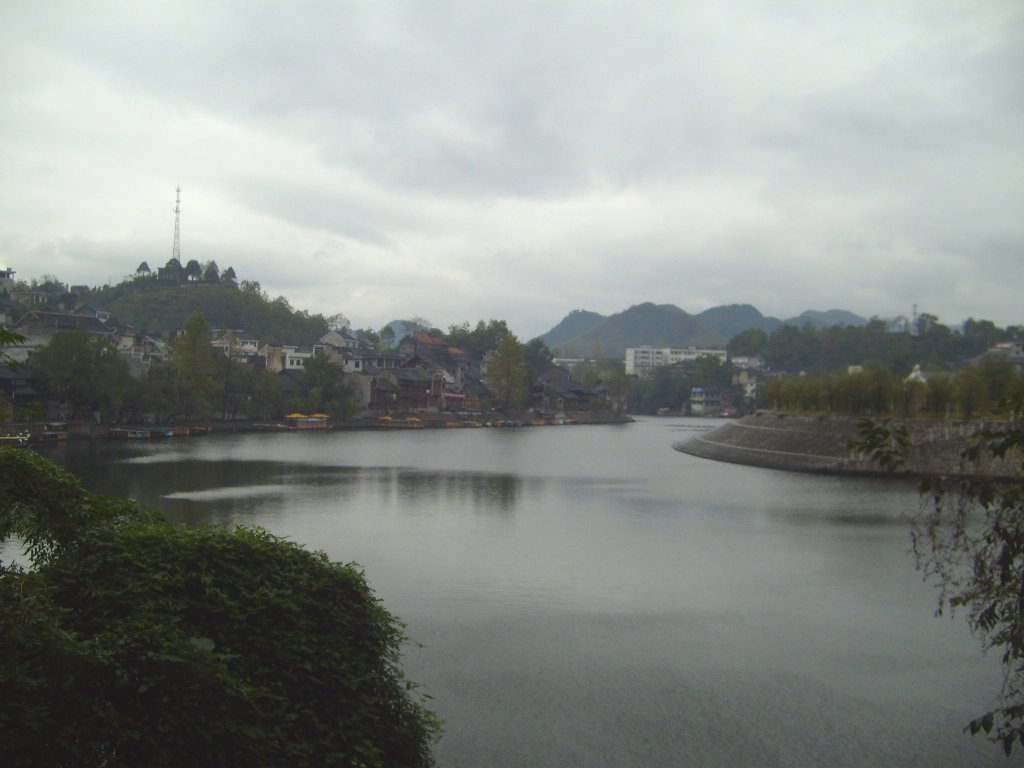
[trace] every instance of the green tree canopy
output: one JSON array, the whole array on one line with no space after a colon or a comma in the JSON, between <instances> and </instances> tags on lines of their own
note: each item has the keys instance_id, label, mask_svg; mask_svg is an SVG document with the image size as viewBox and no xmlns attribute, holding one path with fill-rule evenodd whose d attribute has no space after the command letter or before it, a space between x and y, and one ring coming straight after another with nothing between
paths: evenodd
<instances>
[{"instance_id":1,"label":"green tree canopy","mask_svg":"<svg viewBox=\"0 0 1024 768\"><path fill-rule=\"evenodd\" d=\"M501 339L490 359L487 369L487 384L497 401L502 403L506 413L522 408L529 393L529 369L526 363L524 345L511 333Z\"/></svg>"},{"instance_id":2,"label":"green tree canopy","mask_svg":"<svg viewBox=\"0 0 1024 768\"><path fill-rule=\"evenodd\" d=\"M310 412L323 412L337 418L348 418L355 414L358 407L351 389L346 382L341 365L330 361L326 354L317 353L304 363L302 378L302 390L298 399L290 404L289 408Z\"/></svg>"},{"instance_id":3,"label":"green tree canopy","mask_svg":"<svg viewBox=\"0 0 1024 768\"><path fill-rule=\"evenodd\" d=\"M194 259L190 259L186 264L184 268L184 274L187 279L191 281L199 281L202 277L202 268L198 261Z\"/></svg>"},{"instance_id":4,"label":"green tree canopy","mask_svg":"<svg viewBox=\"0 0 1024 768\"><path fill-rule=\"evenodd\" d=\"M213 399L217 393L217 381L215 377L215 362L210 342L209 327L203 315L194 315L188 319L183 333L176 337L169 346L170 362L175 374L175 410L189 423L195 418L209 418L213 410Z\"/></svg>"},{"instance_id":5,"label":"green tree canopy","mask_svg":"<svg viewBox=\"0 0 1024 768\"><path fill-rule=\"evenodd\" d=\"M553 354L546 344L540 338L535 338L527 342L524 348L524 361L529 370L530 379L534 380L543 374L553 363Z\"/></svg>"},{"instance_id":6,"label":"green tree canopy","mask_svg":"<svg viewBox=\"0 0 1024 768\"><path fill-rule=\"evenodd\" d=\"M30 363L33 379L38 389L49 402L64 402L71 417L86 417L92 412L99 412L103 418L115 417L120 414L126 400L137 386L129 374L127 363L118 355L112 341L77 330L59 333L53 336L48 344L33 354Z\"/></svg>"},{"instance_id":7,"label":"green tree canopy","mask_svg":"<svg viewBox=\"0 0 1024 768\"><path fill-rule=\"evenodd\" d=\"M738 334L729 341L727 347L730 357L735 356L751 356L761 354L767 346L768 340L768 335L763 329L749 329Z\"/></svg>"},{"instance_id":8,"label":"green tree canopy","mask_svg":"<svg viewBox=\"0 0 1024 768\"><path fill-rule=\"evenodd\" d=\"M304 765L429 766L438 725L412 692L398 665L402 625L376 601L361 571L252 527L172 526L129 502L100 498L81 489L78 479L29 451L0 447L0 540L16 534L25 540L37 570L30 572L0 562L0 684L5 696L0 712L0 764L52 766L290 766Z\"/></svg>"},{"instance_id":9,"label":"green tree canopy","mask_svg":"<svg viewBox=\"0 0 1024 768\"><path fill-rule=\"evenodd\" d=\"M450 326L445 338L453 345L464 349L472 354L481 355L488 351L495 350L503 339L511 334L506 321L492 319L486 322L479 320L472 330L468 322Z\"/></svg>"}]
</instances>

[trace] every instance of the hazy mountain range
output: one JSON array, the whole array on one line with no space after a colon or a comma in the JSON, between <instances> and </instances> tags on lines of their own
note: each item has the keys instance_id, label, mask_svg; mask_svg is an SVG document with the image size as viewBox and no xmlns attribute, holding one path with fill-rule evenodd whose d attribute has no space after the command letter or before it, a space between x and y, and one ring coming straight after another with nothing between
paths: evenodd
<instances>
[{"instance_id":1,"label":"hazy mountain range","mask_svg":"<svg viewBox=\"0 0 1024 768\"><path fill-rule=\"evenodd\" d=\"M755 327L769 333L783 325L829 327L835 325L864 325L866 319L845 310L806 311L796 317L784 320L764 315L751 304L737 304L714 307L697 314L689 314L675 305L643 303L609 316L585 310L574 310L540 338L560 356L607 356L616 357L622 355L627 347L646 345L658 347L677 347L698 346L723 348L734 335Z\"/></svg>"}]
</instances>

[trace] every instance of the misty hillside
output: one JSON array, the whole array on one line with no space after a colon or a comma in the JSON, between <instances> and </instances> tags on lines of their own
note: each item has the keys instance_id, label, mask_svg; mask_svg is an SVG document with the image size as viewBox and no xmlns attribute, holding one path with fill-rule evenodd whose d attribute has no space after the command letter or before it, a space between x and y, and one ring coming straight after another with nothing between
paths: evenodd
<instances>
[{"instance_id":1,"label":"misty hillside","mask_svg":"<svg viewBox=\"0 0 1024 768\"><path fill-rule=\"evenodd\" d=\"M541 337L550 348L554 349L571 340L588 332L606 320L605 316L590 311L577 309L569 313L553 328Z\"/></svg>"},{"instance_id":2,"label":"misty hillside","mask_svg":"<svg viewBox=\"0 0 1024 768\"><path fill-rule=\"evenodd\" d=\"M592 323L582 332L554 343L547 334L540 337L549 347L565 356L579 356L590 357L607 356L616 357L621 356L626 348L648 344L654 346L705 345L722 344L725 340L722 333L703 323L696 317L673 305L657 305L645 302Z\"/></svg>"},{"instance_id":3,"label":"misty hillside","mask_svg":"<svg viewBox=\"0 0 1024 768\"><path fill-rule=\"evenodd\" d=\"M273 343L302 343L315 341L327 331L328 323L322 315L294 310L283 297L272 300L254 284L252 289L241 289L232 284L222 283L213 284L197 283L167 284L151 278L139 278L116 285L92 290L83 297L87 302L110 312L118 323L128 325L141 332L156 333L184 327L189 317L195 314L203 314L211 328L242 330L248 336Z\"/></svg>"},{"instance_id":4,"label":"misty hillside","mask_svg":"<svg viewBox=\"0 0 1024 768\"><path fill-rule=\"evenodd\" d=\"M837 325L858 326L866 324L865 319L853 313L844 310L833 309L826 311L809 310L794 318L784 322L788 325L801 326L808 323L820 328L832 327Z\"/></svg>"},{"instance_id":5,"label":"misty hillside","mask_svg":"<svg viewBox=\"0 0 1024 768\"><path fill-rule=\"evenodd\" d=\"M770 332L782 325L782 321L775 318L765 316L753 306L748 304L733 304L714 307L704 311L696 316L702 322L718 331L727 341L739 333L754 328Z\"/></svg>"},{"instance_id":6,"label":"misty hillside","mask_svg":"<svg viewBox=\"0 0 1024 768\"><path fill-rule=\"evenodd\" d=\"M575 357L622 356L626 348L647 345L658 347L685 347L689 346L724 347L731 338L745 330L756 328L770 333L782 325L829 327L835 325L864 325L865 319L844 310L815 311L809 310L794 318L783 320L765 316L750 304L723 305L692 315L674 305L657 305L647 302L609 316L583 310L574 310L552 329L539 337L560 356Z\"/></svg>"}]
</instances>

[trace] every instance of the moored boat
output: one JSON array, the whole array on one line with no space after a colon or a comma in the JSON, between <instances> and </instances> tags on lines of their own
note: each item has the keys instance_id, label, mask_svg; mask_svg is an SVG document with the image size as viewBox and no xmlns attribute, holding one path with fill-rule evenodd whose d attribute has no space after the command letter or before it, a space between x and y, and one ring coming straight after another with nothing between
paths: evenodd
<instances>
[{"instance_id":1,"label":"moored boat","mask_svg":"<svg viewBox=\"0 0 1024 768\"><path fill-rule=\"evenodd\" d=\"M331 425L329 421L330 417L328 414L316 413L309 415L298 413L292 413L285 417L287 421L289 429L298 430L319 430L330 429Z\"/></svg>"},{"instance_id":2,"label":"moored boat","mask_svg":"<svg viewBox=\"0 0 1024 768\"><path fill-rule=\"evenodd\" d=\"M167 427L135 427L131 428L109 428L107 436L111 438L126 439L137 439L168 438L173 436L174 432L173 428Z\"/></svg>"}]
</instances>

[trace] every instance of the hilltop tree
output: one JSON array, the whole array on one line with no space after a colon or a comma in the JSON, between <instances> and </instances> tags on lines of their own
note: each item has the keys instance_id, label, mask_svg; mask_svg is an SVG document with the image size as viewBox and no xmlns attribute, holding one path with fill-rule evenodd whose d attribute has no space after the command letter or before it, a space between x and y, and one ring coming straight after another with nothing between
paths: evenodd
<instances>
[{"instance_id":1,"label":"hilltop tree","mask_svg":"<svg viewBox=\"0 0 1024 768\"><path fill-rule=\"evenodd\" d=\"M136 274L140 276L145 276L151 274L150 267L146 261L142 261L137 268Z\"/></svg>"},{"instance_id":2,"label":"hilltop tree","mask_svg":"<svg viewBox=\"0 0 1024 768\"><path fill-rule=\"evenodd\" d=\"M210 260L203 266L202 277L203 281L210 283L216 283L220 281L220 271L218 266L214 260Z\"/></svg>"},{"instance_id":3,"label":"hilltop tree","mask_svg":"<svg viewBox=\"0 0 1024 768\"><path fill-rule=\"evenodd\" d=\"M227 283L233 285L236 283L237 277L234 268L230 266L222 273L221 278L222 282Z\"/></svg>"},{"instance_id":4,"label":"hilltop tree","mask_svg":"<svg viewBox=\"0 0 1024 768\"><path fill-rule=\"evenodd\" d=\"M190 259L186 264L184 268L184 274L186 279L190 281L199 281L202 276L202 268L198 261L194 259Z\"/></svg>"},{"instance_id":5,"label":"hilltop tree","mask_svg":"<svg viewBox=\"0 0 1024 768\"><path fill-rule=\"evenodd\" d=\"M188 277L179 260L173 257L167 261L161 273L161 278L169 281L173 283L177 283Z\"/></svg>"}]
</instances>

